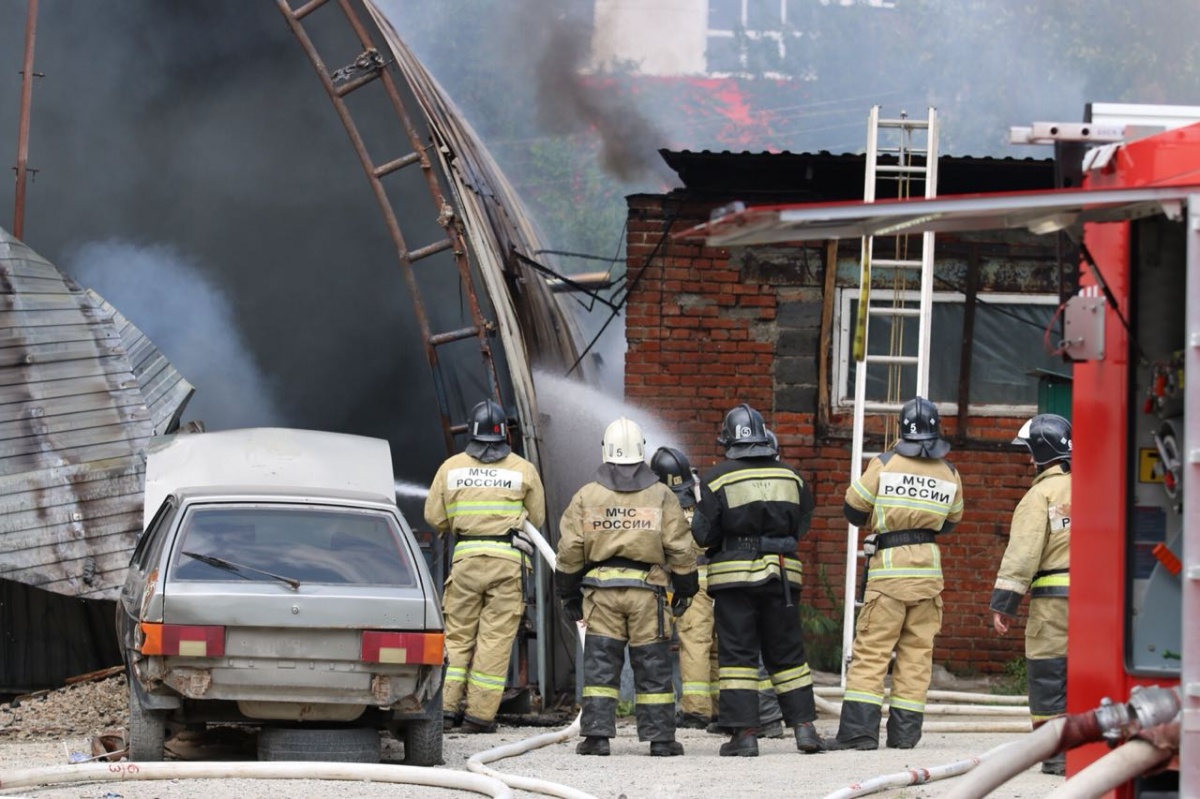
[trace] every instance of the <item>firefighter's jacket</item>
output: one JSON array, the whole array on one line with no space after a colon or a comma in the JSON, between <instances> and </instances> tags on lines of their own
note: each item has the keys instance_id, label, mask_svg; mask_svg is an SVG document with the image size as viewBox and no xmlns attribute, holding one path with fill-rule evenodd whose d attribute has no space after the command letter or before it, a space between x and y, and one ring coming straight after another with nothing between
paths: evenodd
<instances>
[{"instance_id":1,"label":"firefighter's jacket","mask_svg":"<svg viewBox=\"0 0 1200 799\"><path fill-rule=\"evenodd\" d=\"M433 479L424 509L425 521L441 533L452 531L458 538L452 559L454 563L470 557L497 557L528 563L523 551L511 544L514 535L522 535L525 520L540 528L545 523L545 495L542 482L534 466L521 456L511 452L500 460L486 463L464 453L455 454L443 463ZM529 545L522 543L522 548L528 551Z\"/></svg>"},{"instance_id":2,"label":"firefighter's jacket","mask_svg":"<svg viewBox=\"0 0 1200 799\"><path fill-rule=\"evenodd\" d=\"M961 520L964 508L961 478L954 466L941 459L909 457L890 450L872 459L864 473L849 486L845 498L845 514L852 523L871 530L881 548L869 558L867 588L902 601L923 600L939 595L944 587L939 546L934 542L888 547L885 542L889 533L904 531L927 531L934 534L946 532Z\"/></svg>"},{"instance_id":3,"label":"firefighter's jacket","mask_svg":"<svg viewBox=\"0 0 1200 799\"><path fill-rule=\"evenodd\" d=\"M704 474L700 501L691 524L696 542L708 552L707 589L711 595L727 589L762 585L770 581L784 579L799 587L802 582L802 565L796 553L796 542L808 531L815 504L810 487L795 468L769 457L727 459Z\"/></svg>"},{"instance_id":4,"label":"firefighter's jacket","mask_svg":"<svg viewBox=\"0 0 1200 799\"><path fill-rule=\"evenodd\" d=\"M679 501L671 490L656 480L645 487L630 491L617 491L598 482L587 483L575 494L561 517L556 569L560 596L570 596L580 585L598 588L627 587L666 590L670 574L696 576L696 560L688 525Z\"/></svg>"},{"instance_id":5,"label":"firefighter's jacket","mask_svg":"<svg viewBox=\"0 0 1200 799\"><path fill-rule=\"evenodd\" d=\"M1071 501L1071 476L1061 465L1053 465L1039 474L1014 512L1009 541L997 577L990 603L990 610L1014 617L1024 595L1028 591L1032 598L1051 596L1067 597L1069 587L1069 552Z\"/></svg>"}]
</instances>

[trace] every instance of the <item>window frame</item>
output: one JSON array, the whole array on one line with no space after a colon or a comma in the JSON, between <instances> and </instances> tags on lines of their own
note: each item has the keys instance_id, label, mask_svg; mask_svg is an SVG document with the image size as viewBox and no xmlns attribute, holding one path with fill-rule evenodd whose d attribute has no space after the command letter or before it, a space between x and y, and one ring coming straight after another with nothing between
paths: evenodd
<instances>
[{"instance_id":1,"label":"window frame","mask_svg":"<svg viewBox=\"0 0 1200 799\"><path fill-rule=\"evenodd\" d=\"M830 388L831 393L830 402L832 408L849 412L854 408L854 395L848 395L850 370L857 368L851 360L853 316L850 312L851 303L859 298L861 291L859 287L838 287L834 324L837 333L833 340ZM1062 302L1057 295L1045 293L982 292L976 296L979 302L1000 305L1044 305L1056 307ZM1037 404L1019 405L991 403L976 403L971 401L968 410L974 416L1008 417L1033 415L1037 412ZM933 302L965 304L966 295L960 292L943 291L933 293ZM958 402L934 402L942 415L957 415ZM919 302L920 290L902 291L901 295L906 302ZM878 301L880 290L874 288L873 295Z\"/></svg>"}]
</instances>

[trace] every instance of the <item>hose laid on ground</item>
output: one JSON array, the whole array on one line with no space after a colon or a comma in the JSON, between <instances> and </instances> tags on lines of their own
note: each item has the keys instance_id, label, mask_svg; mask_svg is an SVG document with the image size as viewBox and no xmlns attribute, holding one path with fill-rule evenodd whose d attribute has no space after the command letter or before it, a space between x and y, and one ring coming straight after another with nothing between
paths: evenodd
<instances>
[{"instance_id":1,"label":"hose laid on ground","mask_svg":"<svg viewBox=\"0 0 1200 799\"><path fill-rule=\"evenodd\" d=\"M827 795L823 799L854 799L888 789L923 784L964 774L984 762L1014 746L1018 742L1007 742L980 755L946 764L927 768L914 768L892 774L883 775L850 785Z\"/></svg>"},{"instance_id":2,"label":"hose laid on ground","mask_svg":"<svg viewBox=\"0 0 1200 799\"><path fill-rule=\"evenodd\" d=\"M253 779L310 779L410 784L472 792L497 799L513 799L514 793L505 783L493 778L461 771L398 765L320 762L160 762L142 763L118 762L114 763L93 763L23 769L0 772L0 789L5 789L67 783L153 780L246 778Z\"/></svg>"},{"instance_id":3,"label":"hose laid on ground","mask_svg":"<svg viewBox=\"0 0 1200 799\"><path fill-rule=\"evenodd\" d=\"M1156 747L1148 741L1133 739L1092 763L1046 797L1046 799L1095 799L1170 759L1174 754L1173 750Z\"/></svg>"},{"instance_id":4,"label":"hose laid on ground","mask_svg":"<svg viewBox=\"0 0 1200 799\"><path fill-rule=\"evenodd\" d=\"M1028 705L1028 699L1026 695L993 694L940 690L930 690L927 694L927 701L943 701L965 703L975 703L989 705ZM844 695L845 689L835 686L818 686L813 689L816 695L824 697L840 697ZM891 691L885 691L885 697L889 695Z\"/></svg>"},{"instance_id":5,"label":"hose laid on ground","mask_svg":"<svg viewBox=\"0 0 1200 799\"><path fill-rule=\"evenodd\" d=\"M938 721L926 721L923 725L923 730L930 732L982 732L1005 733L1015 732L1024 733L1029 732L1031 725L1027 712L999 721L942 720ZM841 705L830 701L823 696L817 695L815 700L817 711L840 718ZM980 709L969 715L993 715L995 711L1012 711L1013 708L1002 707Z\"/></svg>"},{"instance_id":6,"label":"hose laid on ground","mask_svg":"<svg viewBox=\"0 0 1200 799\"><path fill-rule=\"evenodd\" d=\"M1003 758L992 758L972 771L947 794L944 799L978 799L985 796L1020 772L1052 756L1059 750L1061 737L1068 717L1060 716L1047 722L1014 743Z\"/></svg>"}]
</instances>

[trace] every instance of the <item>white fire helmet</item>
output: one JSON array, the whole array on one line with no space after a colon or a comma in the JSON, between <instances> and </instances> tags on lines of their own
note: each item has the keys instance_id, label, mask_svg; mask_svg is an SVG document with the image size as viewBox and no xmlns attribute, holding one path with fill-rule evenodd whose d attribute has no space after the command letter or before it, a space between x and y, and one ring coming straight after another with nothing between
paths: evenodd
<instances>
[{"instance_id":1,"label":"white fire helmet","mask_svg":"<svg viewBox=\"0 0 1200 799\"><path fill-rule=\"evenodd\" d=\"M603 462L617 464L635 464L645 461L645 440L641 427L624 416L609 425L604 434L602 443L603 451Z\"/></svg>"}]
</instances>

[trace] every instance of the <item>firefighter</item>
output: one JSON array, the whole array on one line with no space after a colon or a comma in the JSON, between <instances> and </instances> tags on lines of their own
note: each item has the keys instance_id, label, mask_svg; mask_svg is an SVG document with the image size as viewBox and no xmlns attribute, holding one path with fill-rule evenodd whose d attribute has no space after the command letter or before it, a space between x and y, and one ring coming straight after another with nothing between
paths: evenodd
<instances>
[{"instance_id":1,"label":"firefighter","mask_svg":"<svg viewBox=\"0 0 1200 799\"><path fill-rule=\"evenodd\" d=\"M943 579L936 536L950 532L961 519L963 511L961 475L944 458L951 446L940 435L940 416L933 402L918 396L904 404L899 419L899 439L892 449L872 459L864 473L846 489L844 515L851 524L872 530L864 542L866 574L837 736L830 748L877 750L885 679L891 657L895 651L886 744L889 748L912 749L921 739L925 701L931 677L934 638L941 628Z\"/></svg>"},{"instance_id":2,"label":"firefighter","mask_svg":"<svg viewBox=\"0 0 1200 799\"><path fill-rule=\"evenodd\" d=\"M681 691L680 711L676 719L676 727L708 730L713 733L721 733L719 722L715 721L714 703L718 695L719 673L712 601L707 592L707 560L704 550L696 545L699 581L699 591L684 614L676 620L676 632L678 636ZM680 450L670 447L660 447L651 459L651 467L663 483L673 490L679 500L690 526L699 492L699 480L685 455ZM765 669L760 663L758 678L760 715L759 738L782 738L784 734L783 717L773 686Z\"/></svg>"},{"instance_id":3,"label":"firefighter","mask_svg":"<svg viewBox=\"0 0 1200 799\"><path fill-rule=\"evenodd\" d=\"M523 529L526 519L538 528L545 522L545 496L542 482L534 465L510 450L505 412L490 398L473 407L469 424L469 440L464 451L446 460L435 474L424 509L425 521L441 533L453 532L457 538L452 557L452 570L445 583L443 601L447 665L443 691L443 718L446 729L461 723L463 733L491 732L505 685L512 648L524 610L524 578L533 548Z\"/></svg>"},{"instance_id":4,"label":"firefighter","mask_svg":"<svg viewBox=\"0 0 1200 799\"><path fill-rule=\"evenodd\" d=\"M802 566L796 554L798 538L808 531L814 506L810 487L795 469L776 460L761 414L745 402L727 412L717 441L725 448L726 460L706 472L692 526L695 541L709 552L708 590L713 599L719 663L719 724L732 735L719 749L720 756L758 756L760 656L774 687L785 723L793 728L798 750L806 754L823 751L824 745L812 722L816 718L815 701L796 601L800 593Z\"/></svg>"},{"instance_id":5,"label":"firefighter","mask_svg":"<svg viewBox=\"0 0 1200 799\"><path fill-rule=\"evenodd\" d=\"M615 715L626 645L634 677L636 713L639 741L649 741L651 756L683 755L683 745L675 740L675 700L668 614L681 615L699 589L695 555L686 518L678 500L645 463L645 439L638 424L623 417L610 424L602 437L602 463L593 480L575 494L561 518L555 586L567 621L586 621L581 729L584 740L576 747L577 754L607 756L615 733ZM669 583L675 588L668 612L666 595Z\"/></svg>"},{"instance_id":6,"label":"firefighter","mask_svg":"<svg viewBox=\"0 0 1200 799\"><path fill-rule=\"evenodd\" d=\"M1014 511L1009 542L1003 557L989 605L996 633L1006 634L1025 593L1031 594L1025 641L1030 713L1035 728L1066 711L1066 674L1071 498L1071 463L1072 449L1071 424L1064 418L1054 414L1039 414L1025 423L1012 443L1026 447L1037 472L1031 487ZM1061 753L1041 764L1043 773L1065 775L1065 756Z\"/></svg>"}]
</instances>

